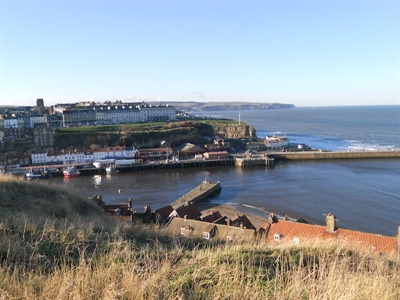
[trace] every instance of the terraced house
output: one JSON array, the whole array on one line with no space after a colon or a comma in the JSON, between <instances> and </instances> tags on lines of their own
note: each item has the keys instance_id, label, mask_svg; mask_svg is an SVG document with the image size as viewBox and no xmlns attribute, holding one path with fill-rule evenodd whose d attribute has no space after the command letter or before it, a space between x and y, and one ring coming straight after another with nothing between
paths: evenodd
<instances>
[{"instance_id":1,"label":"terraced house","mask_svg":"<svg viewBox=\"0 0 400 300\"><path fill-rule=\"evenodd\" d=\"M53 107L52 108L53 113L61 116L63 127L82 126L113 124L128 124L142 122L147 122L168 121L176 119L176 112L174 107L167 105L152 105L144 102L140 103L124 103L121 101L112 102L108 101L103 103L83 102L75 104L60 104Z\"/></svg>"}]
</instances>

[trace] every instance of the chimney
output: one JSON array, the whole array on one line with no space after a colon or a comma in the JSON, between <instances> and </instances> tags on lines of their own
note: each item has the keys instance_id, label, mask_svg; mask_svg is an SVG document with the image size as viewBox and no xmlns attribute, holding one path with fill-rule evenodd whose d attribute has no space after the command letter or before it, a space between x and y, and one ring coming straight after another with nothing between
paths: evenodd
<instances>
[{"instance_id":1,"label":"chimney","mask_svg":"<svg viewBox=\"0 0 400 300\"><path fill-rule=\"evenodd\" d=\"M188 220L187 219L187 215L184 215L184 221Z\"/></svg>"},{"instance_id":2,"label":"chimney","mask_svg":"<svg viewBox=\"0 0 400 300\"><path fill-rule=\"evenodd\" d=\"M274 213L270 213L269 218L268 216L267 222L270 224L274 223L274 217L275 219Z\"/></svg>"},{"instance_id":3,"label":"chimney","mask_svg":"<svg viewBox=\"0 0 400 300\"><path fill-rule=\"evenodd\" d=\"M213 215L213 211L211 209L210 212L209 212L211 216Z\"/></svg>"},{"instance_id":4,"label":"chimney","mask_svg":"<svg viewBox=\"0 0 400 300\"><path fill-rule=\"evenodd\" d=\"M228 217L226 221L227 222L227 226L230 226L231 225L230 222L231 221Z\"/></svg>"},{"instance_id":5,"label":"chimney","mask_svg":"<svg viewBox=\"0 0 400 300\"><path fill-rule=\"evenodd\" d=\"M400 225L398 228L397 243L397 245L399 249L400 252Z\"/></svg>"},{"instance_id":6,"label":"chimney","mask_svg":"<svg viewBox=\"0 0 400 300\"><path fill-rule=\"evenodd\" d=\"M333 214L329 213L328 213L326 217L326 231L332 233L336 232L335 231L335 216Z\"/></svg>"}]
</instances>

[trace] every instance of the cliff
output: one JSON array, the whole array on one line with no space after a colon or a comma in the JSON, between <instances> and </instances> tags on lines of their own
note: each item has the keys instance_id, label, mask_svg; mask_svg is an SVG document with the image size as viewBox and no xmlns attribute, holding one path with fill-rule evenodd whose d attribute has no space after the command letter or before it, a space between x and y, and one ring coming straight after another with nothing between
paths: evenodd
<instances>
[{"instance_id":1,"label":"cliff","mask_svg":"<svg viewBox=\"0 0 400 300\"><path fill-rule=\"evenodd\" d=\"M225 137L228 138L236 139L241 138L257 138L256 131L253 126L246 124L242 125L235 125L227 126L224 131Z\"/></svg>"},{"instance_id":2,"label":"cliff","mask_svg":"<svg viewBox=\"0 0 400 300\"><path fill-rule=\"evenodd\" d=\"M137 148L147 148L158 147L161 141L168 141L173 148L187 142L198 145L209 143L209 138L223 134L227 139L256 138L256 132L253 126L242 122L239 126L238 121L230 120L210 120L190 121L182 121L150 125L150 123L142 124L121 125L109 126L82 127L58 129L55 136L55 147L61 149L66 149L70 147L77 148L91 148L105 145L114 146L134 146Z\"/></svg>"}]
</instances>

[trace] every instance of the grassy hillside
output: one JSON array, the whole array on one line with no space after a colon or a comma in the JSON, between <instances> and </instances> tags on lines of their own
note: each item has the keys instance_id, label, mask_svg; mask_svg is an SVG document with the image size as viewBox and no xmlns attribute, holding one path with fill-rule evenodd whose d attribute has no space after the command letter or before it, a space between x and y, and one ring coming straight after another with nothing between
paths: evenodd
<instances>
[{"instance_id":1,"label":"grassy hillside","mask_svg":"<svg viewBox=\"0 0 400 300\"><path fill-rule=\"evenodd\" d=\"M159 147L160 141L168 141L172 147L176 147L186 142L197 144L202 144L207 143L207 136L212 137L221 131L222 133L227 126L239 124L233 120L203 120L199 121L184 121L134 124L94 126L63 128L56 129L55 142L55 147L61 149L74 148L87 148L106 145L111 146L134 146L137 148Z\"/></svg>"},{"instance_id":2,"label":"grassy hillside","mask_svg":"<svg viewBox=\"0 0 400 300\"><path fill-rule=\"evenodd\" d=\"M208 243L203 240L187 240L164 236L157 226L143 227L106 220L98 207L74 194L69 193L58 187L48 185L44 182L28 182L2 175L0 184L0 299L400 299L400 264L396 258L374 256L345 249L339 244L316 243L300 247L293 244L267 246L262 240L250 245Z\"/></svg>"}]
</instances>

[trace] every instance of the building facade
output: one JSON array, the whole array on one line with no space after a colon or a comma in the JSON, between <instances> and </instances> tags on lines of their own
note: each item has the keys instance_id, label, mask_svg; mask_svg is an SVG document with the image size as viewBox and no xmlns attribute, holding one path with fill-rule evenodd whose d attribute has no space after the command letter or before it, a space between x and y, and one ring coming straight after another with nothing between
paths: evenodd
<instances>
[{"instance_id":1,"label":"building facade","mask_svg":"<svg viewBox=\"0 0 400 300\"><path fill-rule=\"evenodd\" d=\"M120 101L114 102L116 103L106 102L101 104L87 103L69 104L67 105L63 104L52 107L53 113L61 116L62 118L63 127L82 126L116 124L128 124L142 122L149 122L168 121L176 119L176 111L174 107L167 105L153 105L146 103L123 103Z\"/></svg>"},{"instance_id":2,"label":"building facade","mask_svg":"<svg viewBox=\"0 0 400 300\"><path fill-rule=\"evenodd\" d=\"M33 132L34 144L35 146L46 147L50 147L54 145L54 133L53 129L47 126L47 124L43 123L36 123Z\"/></svg>"},{"instance_id":3,"label":"building facade","mask_svg":"<svg viewBox=\"0 0 400 300\"><path fill-rule=\"evenodd\" d=\"M73 150L62 151L59 153L50 154L46 151L33 151L31 155L32 165L55 164L71 164L86 163L90 164L98 160L108 158L125 159L134 158L136 154L135 147L105 147L107 148L96 149L91 151Z\"/></svg>"}]
</instances>

